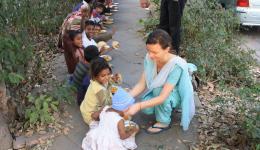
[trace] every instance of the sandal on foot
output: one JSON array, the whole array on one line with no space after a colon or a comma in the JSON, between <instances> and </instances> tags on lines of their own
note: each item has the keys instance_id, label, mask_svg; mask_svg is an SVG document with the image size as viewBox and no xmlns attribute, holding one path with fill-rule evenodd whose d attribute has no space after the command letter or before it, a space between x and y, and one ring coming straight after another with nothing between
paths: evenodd
<instances>
[{"instance_id":1,"label":"sandal on foot","mask_svg":"<svg viewBox=\"0 0 260 150\"><path fill-rule=\"evenodd\" d=\"M147 132L145 133L152 134L158 134L171 128L170 125L166 127L158 127L154 125L150 127L152 128L161 129L158 131L154 131L156 132L149 131L148 129L144 130Z\"/></svg>"}]
</instances>

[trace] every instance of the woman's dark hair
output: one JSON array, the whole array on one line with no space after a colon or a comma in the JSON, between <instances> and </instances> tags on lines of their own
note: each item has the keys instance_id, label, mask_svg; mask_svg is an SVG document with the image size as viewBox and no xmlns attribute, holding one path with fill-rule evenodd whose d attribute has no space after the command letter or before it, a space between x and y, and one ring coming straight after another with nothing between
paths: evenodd
<instances>
[{"instance_id":1,"label":"woman's dark hair","mask_svg":"<svg viewBox=\"0 0 260 150\"><path fill-rule=\"evenodd\" d=\"M84 56L86 61L91 62L91 61L99 56L99 52L98 48L94 45L91 45L87 47L84 49Z\"/></svg>"},{"instance_id":2,"label":"woman's dark hair","mask_svg":"<svg viewBox=\"0 0 260 150\"><path fill-rule=\"evenodd\" d=\"M167 49L165 48L170 47L171 51L172 49L172 40L168 33L165 31L161 29L156 29L156 30L149 34L149 35L146 41L146 45L149 44L159 44L162 48L163 49Z\"/></svg>"},{"instance_id":3,"label":"woman's dark hair","mask_svg":"<svg viewBox=\"0 0 260 150\"><path fill-rule=\"evenodd\" d=\"M79 30L70 30L68 31L67 31L69 38L73 41L75 37L79 34L81 34L83 33Z\"/></svg>"},{"instance_id":4,"label":"woman's dark hair","mask_svg":"<svg viewBox=\"0 0 260 150\"><path fill-rule=\"evenodd\" d=\"M90 25L95 26L95 22L91 20L86 20L85 23L85 27Z\"/></svg>"},{"instance_id":5,"label":"woman's dark hair","mask_svg":"<svg viewBox=\"0 0 260 150\"><path fill-rule=\"evenodd\" d=\"M91 71L91 78L93 79L98 76L98 75L101 71L105 69L109 69L112 74L112 70L111 68L105 59L101 57L99 57L97 58L92 60L91 63L90 69Z\"/></svg>"}]
</instances>

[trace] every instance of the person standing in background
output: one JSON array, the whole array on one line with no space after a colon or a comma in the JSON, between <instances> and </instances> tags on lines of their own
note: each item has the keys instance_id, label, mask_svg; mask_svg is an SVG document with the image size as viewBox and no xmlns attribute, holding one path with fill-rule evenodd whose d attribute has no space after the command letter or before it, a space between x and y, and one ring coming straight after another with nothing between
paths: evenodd
<instances>
[{"instance_id":1,"label":"person standing in background","mask_svg":"<svg viewBox=\"0 0 260 150\"><path fill-rule=\"evenodd\" d=\"M161 0L160 13L160 21L159 28L164 30L169 33L172 39L172 42L173 48L178 56L180 53L180 35L181 29L180 31L181 25L181 19L186 1L187 0ZM150 1L148 0L139 0L142 8L148 8L150 4Z\"/></svg>"}]
</instances>

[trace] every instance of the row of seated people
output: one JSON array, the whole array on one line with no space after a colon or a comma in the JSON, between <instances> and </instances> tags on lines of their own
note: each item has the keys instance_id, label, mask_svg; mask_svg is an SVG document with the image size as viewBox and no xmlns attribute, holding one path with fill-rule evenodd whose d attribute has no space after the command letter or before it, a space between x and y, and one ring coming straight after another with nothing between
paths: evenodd
<instances>
[{"instance_id":1,"label":"row of seated people","mask_svg":"<svg viewBox=\"0 0 260 150\"><path fill-rule=\"evenodd\" d=\"M90 81L89 70L89 66L91 61L97 57L113 49L114 48L109 48L104 44L100 46L97 42L106 42L111 40L116 31L113 27L112 31L108 32L104 29L106 29L103 25L103 21L109 18L104 15L104 12L110 11L108 1L84 1L75 7L74 7L72 12L66 17L61 27L61 31L59 37L59 41L58 46L64 54L67 67L69 75L69 82L76 86L78 92L77 101L79 106L83 99Z\"/></svg>"}]
</instances>

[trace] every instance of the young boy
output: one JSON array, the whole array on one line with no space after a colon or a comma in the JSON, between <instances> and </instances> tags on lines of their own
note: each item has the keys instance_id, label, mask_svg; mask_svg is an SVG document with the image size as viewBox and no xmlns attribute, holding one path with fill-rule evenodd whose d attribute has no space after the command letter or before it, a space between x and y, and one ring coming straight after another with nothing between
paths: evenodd
<instances>
[{"instance_id":1,"label":"young boy","mask_svg":"<svg viewBox=\"0 0 260 150\"><path fill-rule=\"evenodd\" d=\"M85 29L82 34L82 40L84 49L85 48L91 45L97 46L97 44L95 40L93 39L95 31L94 28L95 30L95 22L91 21L92 20L87 20L85 23ZM104 53L107 51L108 51L113 49L107 49L104 47L103 47L99 49L99 54L103 54Z\"/></svg>"},{"instance_id":2,"label":"young boy","mask_svg":"<svg viewBox=\"0 0 260 150\"><path fill-rule=\"evenodd\" d=\"M79 61L73 74L73 85L78 89L77 100L79 106L83 100L88 87L90 83L90 64L91 60L92 60L98 57L99 56L99 52L97 47L93 45L91 45L84 49L84 54L85 60L84 62L80 61Z\"/></svg>"},{"instance_id":3,"label":"young boy","mask_svg":"<svg viewBox=\"0 0 260 150\"><path fill-rule=\"evenodd\" d=\"M94 28L94 36L95 36L99 35L102 29L102 25L101 24L96 22Z\"/></svg>"},{"instance_id":4,"label":"young boy","mask_svg":"<svg viewBox=\"0 0 260 150\"><path fill-rule=\"evenodd\" d=\"M97 46L97 44L94 40L93 38L94 34L94 32L95 22L91 21L92 20L87 20L85 23L85 29L82 33L82 35L83 47L85 48L91 45L93 45Z\"/></svg>"},{"instance_id":5,"label":"young boy","mask_svg":"<svg viewBox=\"0 0 260 150\"><path fill-rule=\"evenodd\" d=\"M111 40L116 31L115 27L114 29L113 27L112 32L110 32L100 33L102 28L101 24L97 23L95 25L94 31L95 29L94 33L95 32L93 39L98 43L98 42L103 41L107 42L107 41Z\"/></svg>"}]
</instances>

